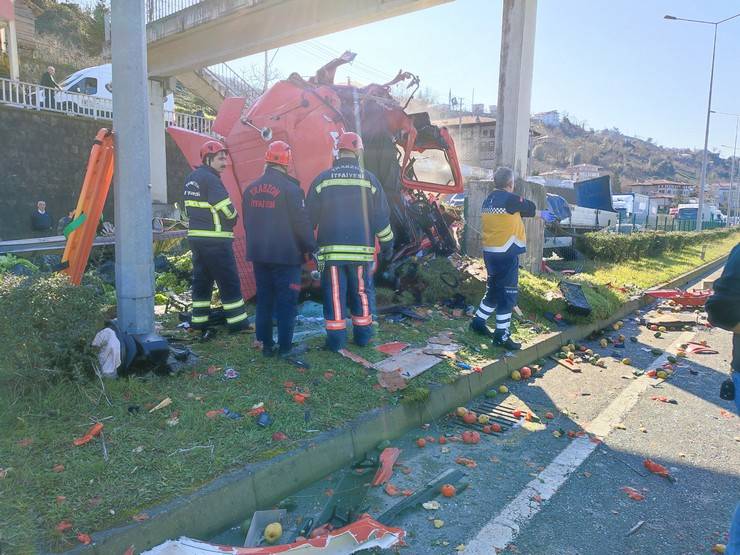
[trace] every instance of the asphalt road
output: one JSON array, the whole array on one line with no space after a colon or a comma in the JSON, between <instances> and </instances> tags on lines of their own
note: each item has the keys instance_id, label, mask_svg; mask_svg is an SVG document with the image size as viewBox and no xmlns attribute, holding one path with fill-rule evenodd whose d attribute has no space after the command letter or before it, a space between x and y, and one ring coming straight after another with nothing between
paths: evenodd
<instances>
[{"instance_id":1,"label":"asphalt road","mask_svg":"<svg viewBox=\"0 0 740 555\"><path fill-rule=\"evenodd\" d=\"M399 553L488 555L498 553L516 553L528 555L709 554L716 543L725 543L735 505L740 501L740 420L734 412L734 404L718 398L720 383L728 376L731 357L731 333L698 325L693 331L668 332L659 338L636 321L643 314L637 313L624 320L625 328L608 334L637 338L637 342L626 340L624 349L602 348L597 340L580 342L605 357L606 369L584 364L579 374L550 361L541 372L525 382L508 381L509 394L496 396L496 400L534 412L542 422L524 422L499 436L485 435L477 446L448 440L446 446L431 442L421 449L415 444L418 437L458 436L462 430L454 417L445 417L392 442L403 450L391 482L400 490L415 490L448 468L464 468L455 462L460 455L476 462L476 468L465 468L467 488L453 498L437 497L439 510L409 509L391 524L407 530L406 546ZM293 496L291 515L316 515L329 496L340 494L340 471ZM633 374L633 370L657 368L682 342L705 341L719 353L680 358L675 372L667 382ZM389 496L380 488L371 488L362 508L375 517L403 498ZM668 468L673 481L651 473L642 465L646 457ZM213 540L228 544L243 540L243 531L234 528ZM632 500L622 488L632 488L644 499ZM666 403L652 397L664 397L676 403ZM584 433L569 439L567 431ZM623 364L621 358L631 358L632 366ZM666 354L654 355L653 349L663 350ZM441 527L435 527L434 519L442 521ZM552 411L554 419L544 417Z\"/></svg>"},{"instance_id":2,"label":"asphalt road","mask_svg":"<svg viewBox=\"0 0 740 555\"><path fill-rule=\"evenodd\" d=\"M661 339L635 321L636 313L618 333L638 338L637 342L626 341L624 349L601 348L596 340L581 343L606 356L607 368L584 365L580 374L553 363L527 382L509 382L512 403L518 400L541 417L544 425L519 426L500 437L486 436L478 446L449 443L443 447L433 443L420 450L415 444L416 438L461 432L446 419L431 424L430 429L413 431L395 443L404 450L399 462L411 469L410 475L396 472L391 482L399 488L414 489L444 469L456 467L455 459L461 455L476 460L477 468L466 470L469 489L451 499L438 498L441 509L408 511L395 524L408 530L406 553L427 554L464 552L470 554L516 553L533 555L646 554L709 554L714 544L725 542L734 507L740 500L740 419L735 415L733 403L718 399L719 384L728 376L731 357L731 334L718 329L666 333ZM719 354L687 356L668 381L632 376L635 368L647 370L666 360L650 352L654 348L672 351L683 342L705 340ZM377 489L370 491L371 514L376 514L396 501ZM675 482L648 472L642 464L647 457L667 467ZM568 430L592 432L604 442L595 442L588 436L572 439L567 437ZM632 500L623 488L634 488L644 499ZM632 366L624 365L610 354L632 358ZM660 396L675 400L676 404L651 399ZM547 410L555 413L553 421L543 418ZM434 518L444 521L442 528L434 528ZM567 434L557 439L552 433L561 429Z\"/></svg>"}]
</instances>

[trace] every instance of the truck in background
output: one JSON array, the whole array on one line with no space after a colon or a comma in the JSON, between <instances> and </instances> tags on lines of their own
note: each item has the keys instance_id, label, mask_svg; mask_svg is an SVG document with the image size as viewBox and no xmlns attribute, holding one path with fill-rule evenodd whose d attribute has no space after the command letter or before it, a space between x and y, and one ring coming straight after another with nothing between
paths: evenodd
<instances>
[{"instance_id":1,"label":"truck in background","mask_svg":"<svg viewBox=\"0 0 740 555\"><path fill-rule=\"evenodd\" d=\"M628 193L626 194L612 195L612 201L614 210L618 215L621 223L628 223L632 224L645 225L650 215L650 199L647 195L636 193Z\"/></svg>"},{"instance_id":2,"label":"truck in background","mask_svg":"<svg viewBox=\"0 0 740 555\"><path fill-rule=\"evenodd\" d=\"M687 204L679 204L676 214L676 218L679 224L679 229L686 230L694 229L696 224L699 213L699 205L696 203L691 203ZM702 222L711 224L715 228L726 224L727 218L715 205L704 203L702 207Z\"/></svg>"},{"instance_id":3,"label":"truck in background","mask_svg":"<svg viewBox=\"0 0 740 555\"><path fill-rule=\"evenodd\" d=\"M609 175L574 183L575 197L575 204L567 202L562 196L554 194L548 194L547 200L549 209L557 214L561 214L563 203L570 209L570 216L559 219L560 221L546 226L543 250L544 257L554 253L565 259L573 259L579 255L574 247L574 239L587 232L598 231L618 223L619 217L615 211L612 202L610 180Z\"/></svg>"}]
</instances>

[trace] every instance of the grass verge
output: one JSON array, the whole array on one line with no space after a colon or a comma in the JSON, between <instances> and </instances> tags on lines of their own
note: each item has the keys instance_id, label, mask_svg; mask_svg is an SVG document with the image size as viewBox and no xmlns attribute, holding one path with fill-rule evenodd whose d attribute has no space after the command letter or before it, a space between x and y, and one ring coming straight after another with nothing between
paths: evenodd
<instances>
[{"instance_id":1,"label":"grass verge","mask_svg":"<svg viewBox=\"0 0 740 555\"><path fill-rule=\"evenodd\" d=\"M67 549L77 544L76 532L88 533L146 517L146 508L190 492L228 470L290 450L300 440L341 425L369 409L394 403L425 400L430 384L452 382L464 371L446 360L414 380L400 395L377 388L375 375L340 356L320 350L322 338L312 339L306 358L311 368L302 369L280 360L263 358L252 346L252 335L231 336L221 333L212 342L191 344L200 358L174 377L137 376L104 383L65 379L53 385L19 391L4 387L0 394L0 454L0 552L17 553ZM606 316L626 299L626 294L604 285L642 289L658 284L728 252L740 236L736 235L706 246L703 261L701 245L652 259L618 264L585 264L576 279L583 281L598 318ZM500 354L467 330L467 317L452 318L447 310L432 305L427 322L382 323L371 347L351 349L372 362L384 357L372 347L390 340L420 345L433 333L450 329L464 346L459 356L473 366ZM557 289L558 278L522 273L520 304L529 318L541 320L542 311L562 312L562 300L546 301L547 293ZM105 453L100 438L78 448L71 443L96 420L104 422ZM465 294L469 303L476 304L483 291L483 284L471 279L449 290ZM261 401L276 421L268 428L260 428L247 412ZM208 412L226 407L245 416L237 421L218 415L209 419ZM296 403L286 389L299 387L311 393L305 405ZM191 340L193 336L173 330L174 320L166 317L161 324L176 339ZM240 372L238 379L223 380L223 369L231 366ZM534 329L519 327L518 337L525 340L535 337ZM152 413L148 410L168 396L173 404ZM8 317L0 323L7 336L17 323ZM273 442L272 433L282 431L289 439ZM18 369L1 367L11 357L1 357L0 371L7 373ZM72 525L67 531L55 529L64 520Z\"/></svg>"}]
</instances>

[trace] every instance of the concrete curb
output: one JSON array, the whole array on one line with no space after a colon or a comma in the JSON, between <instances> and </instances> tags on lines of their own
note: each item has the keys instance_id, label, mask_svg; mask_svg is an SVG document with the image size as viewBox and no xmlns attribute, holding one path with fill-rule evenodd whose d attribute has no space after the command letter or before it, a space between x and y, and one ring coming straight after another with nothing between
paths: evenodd
<instances>
[{"instance_id":1,"label":"concrete curb","mask_svg":"<svg viewBox=\"0 0 740 555\"><path fill-rule=\"evenodd\" d=\"M510 357L497 360L484 368L482 372L466 375L451 384L439 384L431 389L428 399L424 403L403 404L368 411L344 427L325 432L309 440L302 441L296 449L266 461L249 465L221 476L195 492L149 510L150 520L134 523L93 534L94 543L89 546L80 546L66 553L71 554L121 554L133 544L137 553L170 539L184 535L199 538L212 536L231 524L245 518L255 510L267 508L332 472L364 457L365 453L384 439L393 440L408 431L445 414L455 407L466 404L472 399L505 380L512 370L531 363L551 353L569 342L582 339L594 331L605 327L649 303L651 299L645 296L627 301L610 319L583 325L572 326L562 331L552 333ZM664 288L681 287L722 265L728 259L727 254L657 287Z\"/></svg>"}]
</instances>

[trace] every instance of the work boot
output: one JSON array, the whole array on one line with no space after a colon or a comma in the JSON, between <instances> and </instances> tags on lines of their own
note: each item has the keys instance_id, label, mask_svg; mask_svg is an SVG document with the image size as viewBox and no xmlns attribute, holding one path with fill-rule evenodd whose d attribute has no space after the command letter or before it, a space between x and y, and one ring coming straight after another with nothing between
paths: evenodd
<instances>
[{"instance_id":1,"label":"work boot","mask_svg":"<svg viewBox=\"0 0 740 555\"><path fill-rule=\"evenodd\" d=\"M237 334L242 332L246 332L250 333L254 331L254 327L250 324L248 319L245 319L232 326L229 327L229 334Z\"/></svg>"},{"instance_id":2,"label":"work boot","mask_svg":"<svg viewBox=\"0 0 740 555\"><path fill-rule=\"evenodd\" d=\"M476 334L491 338L494 338L494 333L482 320L478 318L474 318L469 325L469 329Z\"/></svg>"},{"instance_id":3,"label":"work boot","mask_svg":"<svg viewBox=\"0 0 740 555\"><path fill-rule=\"evenodd\" d=\"M521 350L521 343L516 342L512 339L510 334L508 330L501 330L497 329L494 333L492 339L492 343L496 346L502 347L507 350Z\"/></svg>"},{"instance_id":4,"label":"work boot","mask_svg":"<svg viewBox=\"0 0 740 555\"><path fill-rule=\"evenodd\" d=\"M306 353L308 349L308 345L302 344L292 345L286 349L280 346L279 352L279 356L283 358L291 358L296 357L302 355Z\"/></svg>"},{"instance_id":5,"label":"work boot","mask_svg":"<svg viewBox=\"0 0 740 555\"><path fill-rule=\"evenodd\" d=\"M269 358L273 357L275 353L275 349L274 346L264 346L263 344L262 353L263 357Z\"/></svg>"}]
</instances>

